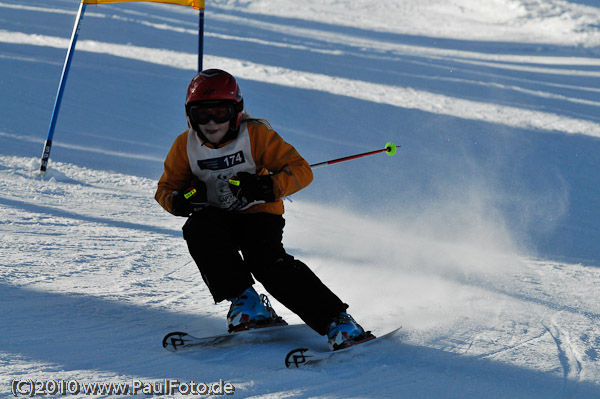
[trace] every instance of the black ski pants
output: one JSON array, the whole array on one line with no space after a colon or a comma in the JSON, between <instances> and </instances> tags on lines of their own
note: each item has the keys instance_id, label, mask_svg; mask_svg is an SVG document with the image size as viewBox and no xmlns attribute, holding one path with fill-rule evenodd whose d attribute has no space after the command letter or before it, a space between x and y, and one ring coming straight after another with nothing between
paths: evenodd
<instances>
[{"instance_id":1,"label":"black ski pants","mask_svg":"<svg viewBox=\"0 0 600 399\"><path fill-rule=\"evenodd\" d=\"M245 214L225 211L215 208L207 208L193 214L183 226L183 233L191 255L198 267L203 279L216 302L237 297L254 283L255 277L272 296L297 315L309 326L322 335L326 334L328 325L335 316L347 309L348 305L344 304L305 264L286 253L282 241L285 219L280 215L264 213Z\"/></svg>"}]
</instances>

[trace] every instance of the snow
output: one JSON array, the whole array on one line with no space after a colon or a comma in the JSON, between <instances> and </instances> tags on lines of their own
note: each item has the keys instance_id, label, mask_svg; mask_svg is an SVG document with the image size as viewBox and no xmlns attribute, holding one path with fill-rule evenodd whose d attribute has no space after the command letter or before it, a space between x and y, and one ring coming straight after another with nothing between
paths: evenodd
<instances>
[{"instance_id":1,"label":"snow","mask_svg":"<svg viewBox=\"0 0 600 399\"><path fill-rule=\"evenodd\" d=\"M323 338L315 334L269 343L176 355L159 345L164 333L178 329L202 336L223 333L227 304L214 304L181 238L182 219L167 214L152 198L165 156L174 138L185 128L183 105L186 87L197 66L197 13L185 7L150 3L128 3L87 7L57 126L48 175L36 174L62 66L78 5L77 0L0 0L0 359L1 397L9 397L14 379L127 383L171 380L233 384L238 398L600 398L600 227L600 7L595 0L438 0L216 1L207 3L204 66L228 69L240 79L249 112L265 118L312 163L379 148L391 141L402 147L394 157L378 155L316 170L313 184L286 202L285 248L310 266L347 304L360 323L380 335L402 326L401 333L371 353L311 369L287 370L282 362L289 349L306 344L323 345ZM274 300L277 311L292 323L300 320Z\"/></svg>"}]
</instances>

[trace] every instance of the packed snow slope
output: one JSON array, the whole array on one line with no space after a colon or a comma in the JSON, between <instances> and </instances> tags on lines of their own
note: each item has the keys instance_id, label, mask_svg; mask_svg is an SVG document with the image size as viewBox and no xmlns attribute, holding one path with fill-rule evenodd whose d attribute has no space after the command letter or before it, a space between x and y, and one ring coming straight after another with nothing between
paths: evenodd
<instances>
[{"instance_id":1,"label":"packed snow slope","mask_svg":"<svg viewBox=\"0 0 600 399\"><path fill-rule=\"evenodd\" d=\"M55 134L48 175L41 177L36 173L78 4L77 0L0 1L0 396L9 398L13 380L74 380L85 382L227 381L235 386L235 398L600 398L600 145L600 5L594 0L449 0L316 1L268 0L207 2L204 66L226 69L239 77L249 113L265 118L312 163L380 148L389 140L402 147L395 157L379 155L317 170L313 184L286 202L286 248L306 263L346 302L359 322L379 335L403 325L401 334L350 361L335 361L317 368L290 371L283 366L284 354L298 345L324 346L324 339L309 331L279 342L174 355L161 348L162 335L176 329L207 336L224 332L227 304L214 304L185 248L180 229L185 220L166 214L152 198L165 156L175 137L185 129L183 106L186 88L197 67L197 12L184 7L145 3L87 6ZM274 300L276 309L291 323L300 320Z\"/></svg>"}]
</instances>

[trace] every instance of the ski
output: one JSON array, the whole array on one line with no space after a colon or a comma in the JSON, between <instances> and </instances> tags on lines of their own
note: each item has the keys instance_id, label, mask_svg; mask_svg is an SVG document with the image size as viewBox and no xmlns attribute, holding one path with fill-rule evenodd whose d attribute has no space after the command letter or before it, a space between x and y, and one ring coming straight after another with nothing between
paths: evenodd
<instances>
[{"instance_id":1,"label":"ski","mask_svg":"<svg viewBox=\"0 0 600 399\"><path fill-rule=\"evenodd\" d=\"M234 346L244 343L256 343L273 341L290 334L293 331L304 329L310 330L310 328L304 324L294 324L292 325L279 325L271 326L267 325L240 331L205 337L197 337L184 332L171 332L165 335L162 342L163 348L171 352L180 352L207 347L219 346L220 347Z\"/></svg>"},{"instance_id":2,"label":"ski","mask_svg":"<svg viewBox=\"0 0 600 399\"><path fill-rule=\"evenodd\" d=\"M396 329L379 337L341 349L333 351L318 351L308 348L298 348L293 350L288 353L285 359L285 364L287 368L297 368L316 365L324 362L331 358L338 357L351 356L357 353L361 353L370 348L372 344L394 337L396 334L402 327ZM363 349L362 351L357 351L358 348Z\"/></svg>"}]
</instances>

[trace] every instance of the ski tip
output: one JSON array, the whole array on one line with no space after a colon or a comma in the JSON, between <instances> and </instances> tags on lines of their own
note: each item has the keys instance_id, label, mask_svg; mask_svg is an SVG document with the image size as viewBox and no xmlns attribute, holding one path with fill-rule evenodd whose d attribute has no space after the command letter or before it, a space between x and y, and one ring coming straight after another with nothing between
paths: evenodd
<instances>
[{"instance_id":1,"label":"ski tip","mask_svg":"<svg viewBox=\"0 0 600 399\"><path fill-rule=\"evenodd\" d=\"M185 343L184 339L188 334L184 332L172 332L164 336L162 343L163 347L164 348L172 352L177 352L178 348L182 347Z\"/></svg>"},{"instance_id":2,"label":"ski tip","mask_svg":"<svg viewBox=\"0 0 600 399\"><path fill-rule=\"evenodd\" d=\"M288 353L285 359L285 364L288 369L293 367L298 368L304 365L308 361L311 356L304 354L310 350L307 348L298 348L293 350Z\"/></svg>"}]
</instances>

